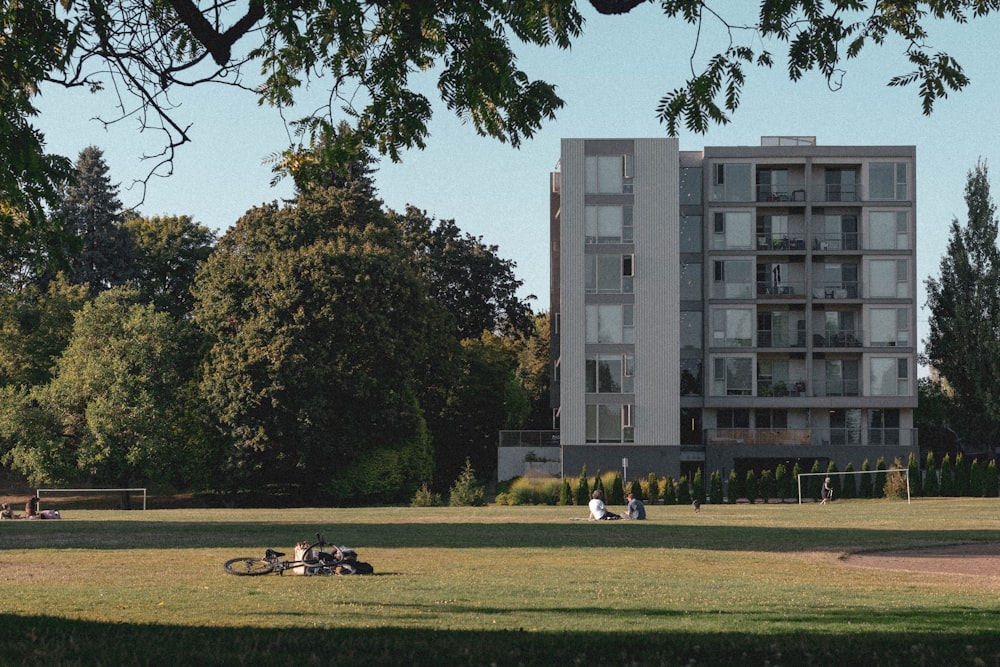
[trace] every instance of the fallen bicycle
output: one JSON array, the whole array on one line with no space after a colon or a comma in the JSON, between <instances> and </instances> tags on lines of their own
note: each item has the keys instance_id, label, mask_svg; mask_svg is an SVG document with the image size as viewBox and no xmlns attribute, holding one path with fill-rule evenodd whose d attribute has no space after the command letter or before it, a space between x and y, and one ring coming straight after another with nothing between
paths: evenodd
<instances>
[{"instance_id":1,"label":"fallen bicycle","mask_svg":"<svg viewBox=\"0 0 1000 667\"><path fill-rule=\"evenodd\" d=\"M372 574L375 570L369 563L358 561L355 550L342 546L327 545L318 534L317 541L313 544L302 542L295 546L295 557L291 560L281 560L286 554L268 548L262 558L250 557L241 557L230 559L224 563L224 568L227 573L239 576L256 576L274 573L281 575L287 570L292 574L313 576L320 575L349 575Z\"/></svg>"}]
</instances>

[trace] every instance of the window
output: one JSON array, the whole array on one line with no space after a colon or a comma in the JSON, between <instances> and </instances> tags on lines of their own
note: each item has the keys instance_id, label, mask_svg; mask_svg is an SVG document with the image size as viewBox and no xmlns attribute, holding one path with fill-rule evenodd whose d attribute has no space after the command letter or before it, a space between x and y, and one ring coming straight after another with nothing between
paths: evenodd
<instances>
[{"instance_id":1,"label":"window","mask_svg":"<svg viewBox=\"0 0 1000 667\"><path fill-rule=\"evenodd\" d=\"M827 262L822 265L823 273L823 284L825 288L826 298L858 298L858 265L853 263L833 263Z\"/></svg>"},{"instance_id":2,"label":"window","mask_svg":"<svg viewBox=\"0 0 1000 667\"><path fill-rule=\"evenodd\" d=\"M712 298L751 298L752 294L753 262L749 260L715 260L713 264L713 271Z\"/></svg>"},{"instance_id":3,"label":"window","mask_svg":"<svg viewBox=\"0 0 1000 667\"><path fill-rule=\"evenodd\" d=\"M680 206L701 206L703 194L702 190L703 170L700 168L680 168Z\"/></svg>"},{"instance_id":4,"label":"window","mask_svg":"<svg viewBox=\"0 0 1000 667\"><path fill-rule=\"evenodd\" d=\"M745 429L750 427L750 414L748 409L719 409L716 414L716 424L718 428L736 429L741 428Z\"/></svg>"},{"instance_id":5,"label":"window","mask_svg":"<svg viewBox=\"0 0 1000 667\"><path fill-rule=\"evenodd\" d=\"M680 252L698 253L702 252L702 216L686 215L681 217L680 222Z\"/></svg>"},{"instance_id":6,"label":"window","mask_svg":"<svg viewBox=\"0 0 1000 667\"><path fill-rule=\"evenodd\" d=\"M757 174L757 201L788 201L790 197L788 177L788 169L760 169Z\"/></svg>"},{"instance_id":7,"label":"window","mask_svg":"<svg viewBox=\"0 0 1000 667\"><path fill-rule=\"evenodd\" d=\"M752 238L753 220L751 212L715 212L713 219L713 238L712 247L717 250L732 249L748 249L752 247Z\"/></svg>"},{"instance_id":8,"label":"window","mask_svg":"<svg viewBox=\"0 0 1000 667\"><path fill-rule=\"evenodd\" d=\"M908 346L910 342L909 308L873 308L869 311L870 325L870 346Z\"/></svg>"},{"instance_id":9,"label":"window","mask_svg":"<svg viewBox=\"0 0 1000 667\"><path fill-rule=\"evenodd\" d=\"M611 443L634 442L634 406L630 405L610 404L587 404L586 409L586 442Z\"/></svg>"},{"instance_id":10,"label":"window","mask_svg":"<svg viewBox=\"0 0 1000 667\"><path fill-rule=\"evenodd\" d=\"M633 318L634 306L630 304L604 304L598 305L592 304L586 306L586 343L634 343L634 335Z\"/></svg>"},{"instance_id":11,"label":"window","mask_svg":"<svg viewBox=\"0 0 1000 667\"><path fill-rule=\"evenodd\" d=\"M711 201L747 202L753 201L751 182L751 164L738 164L716 163L712 165L712 180Z\"/></svg>"},{"instance_id":12,"label":"window","mask_svg":"<svg viewBox=\"0 0 1000 667\"><path fill-rule=\"evenodd\" d=\"M680 296L681 300L686 300L701 301L703 290L702 263L682 263L680 267Z\"/></svg>"},{"instance_id":13,"label":"window","mask_svg":"<svg viewBox=\"0 0 1000 667\"><path fill-rule=\"evenodd\" d=\"M631 193L633 178L632 155L621 155L617 156L585 156L585 192L591 194L612 194Z\"/></svg>"},{"instance_id":14,"label":"window","mask_svg":"<svg viewBox=\"0 0 1000 667\"><path fill-rule=\"evenodd\" d=\"M824 311L824 329L825 345L832 347L859 347L861 342L857 339L856 316L855 311Z\"/></svg>"},{"instance_id":15,"label":"window","mask_svg":"<svg viewBox=\"0 0 1000 667\"><path fill-rule=\"evenodd\" d=\"M869 165L869 199L874 200L887 200L904 201L908 199L907 192L907 165L904 161L896 163L873 163Z\"/></svg>"},{"instance_id":16,"label":"window","mask_svg":"<svg viewBox=\"0 0 1000 667\"><path fill-rule=\"evenodd\" d=\"M824 233L819 240L820 249L839 250L858 250L858 234L857 217L853 215L837 215L824 215Z\"/></svg>"},{"instance_id":17,"label":"window","mask_svg":"<svg viewBox=\"0 0 1000 667\"><path fill-rule=\"evenodd\" d=\"M680 344L682 349L702 349L702 311L680 311Z\"/></svg>"},{"instance_id":18,"label":"window","mask_svg":"<svg viewBox=\"0 0 1000 667\"><path fill-rule=\"evenodd\" d=\"M713 362L713 374L711 396L744 395L752 395L753 361L751 357L714 357Z\"/></svg>"},{"instance_id":19,"label":"window","mask_svg":"<svg viewBox=\"0 0 1000 667\"><path fill-rule=\"evenodd\" d=\"M909 369L909 364L906 358L877 357L870 360L871 389L871 396L910 396Z\"/></svg>"},{"instance_id":20,"label":"window","mask_svg":"<svg viewBox=\"0 0 1000 667\"><path fill-rule=\"evenodd\" d=\"M790 335L789 313L785 311L759 311L757 315L757 347L766 348L789 347L792 343ZM795 341L796 345L804 346L804 338L801 342Z\"/></svg>"},{"instance_id":21,"label":"window","mask_svg":"<svg viewBox=\"0 0 1000 667\"><path fill-rule=\"evenodd\" d=\"M857 359L846 359L842 360L825 360L825 395L830 396L859 396L859 365Z\"/></svg>"},{"instance_id":22,"label":"window","mask_svg":"<svg viewBox=\"0 0 1000 667\"><path fill-rule=\"evenodd\" d=\"M787 429L787 409L757 409L755 412L755 428L760 429Z\"/></svg>"},{"instance_id":23,"label":"window","mask_svg":"<svg viewBox=\"0 0 1000 667\"><path fill-rule=\"evenodd\" d=\"M585 211L585 239L587 243L631 243L633 239L633 206L586 206Z\"/></svg>"},{"instance_id":24,"label":"window","mask_svg":"<svg viewBox=\"0 0 1000 667\"><path fill-rule=\"evenodd\" d=\"M868 443L874 445L900 445L900 418L898 409L873 409L868 412Z\"/></svg>"},{"instance_id":25,"label":"window","mask_svg":"<svg viewBox=\"0 0 1000 667\"><path fill-rule=\"evenodd\" d=\"M712 311L712 340L711 345L715 347L748 347L752 346L753 326L753 308L740 308L724 309L720 308Z\"/></svg>"},{"instance_id":26,"label":"window","mask_svg":"<svg viewBox=\"0 0 1000 667\"><path fill-rule=\"evenodd\" d=\"M848 444L856 445L861 443L861 409L836 409L830 411L830 443L839 445Z\"/></svg>"},{"instance_id":27,"label":"window","mask_svg":"<svg viewBox=\"0 0 1000 667\"><path fill-rule=\"evenodd\" d=\"M681 359L680 394L683 396L702 396L702 363L700 359Z\"/></svg>"},{"instance_id":28,"label":"window","mask_svg":"<svg viewBox=\"0 0 1000 667\"><path fill-rule=\"evenodd\" d=\"M686 409L682 408L680 412L680 444L702 444L702 415L700 409Z\"/></svg>"},{"instance_id":29,"label":"window","mask_svg":"<svg viewBox=\"0 0 1000 667\"><path fill-rule=\"evenodd\" d=\"M873 211L869 214L868 247L872 249L909 249L910 245L908 220L907 211Z\"/></svg>"},{"instance_id":30,"label":"window","mask_svg":"<svg viewBox=\"0 0 1000 667\"><path fill-rule=\"evenodd\" d=\"M634 355L630 353L621 354L591 353L586 356L586 392L591 393L632 393L634 389Z\"/></svg>"},{"instance_id":31,"label":"window","mask_svg":"<svg viewBox=\"0 0 1000 667\"><path fill-rule=\"evenodd\" d=\"M587 293L613 294L618 293L632 293L634 272L633 261L633 255L601 254L585 255L585 289Z\"/></svg>"},{"instance_id":32,"label":"window","mask_svg":"<svg viewBox=\"0 0 1000 667\"><path fill-rule=\"evenodd\" d=\"M788 396L788 360L759 359L757 365L757 396Z\"/></svg>"},{"instance_id":33,"label":"window","mask_svg":"<svg viewBox=\"0 0 1000 667\"><path fill-rule=\"evenodd\" d=\"M850 202L857 201L857 173L855 169L826 169L824 176L824 190L820 198L825 201L841 201Z\"/></svg>"},{"instance_id":34,"label":"window","mask_svg":"<svg viewBox=\"0 0 1000 667\"><path fill-rule=\"evenodd\" d=\"M870 277L869 295L873 297L890 298L909 298L908 267L908 259L887 259L885 260L871 260L869 265Z\"/></svg>"},{"instance_id":35,"label":"window","mask_svg":"<svg viewBox=\"0 0 1000 667\"><path fill-rule=\"evenodd\" d=\"M770 215L766 216L758 216L756 224L756 247L760 250L767 250L779 247L788 237L788 216L782 215Z\"/></svg>"},{"instance_id":36,"label":"window","mask_svg":"<svg viewBox=\"0 0 1000 667\"><path fill-rule=\"evenodd\" d=\"M768 294L774 295L781 294L794 294L794 285L789 283L789 267L787 263L757 263L756 269L757 295Z\"/></svg>"}]
</instances>

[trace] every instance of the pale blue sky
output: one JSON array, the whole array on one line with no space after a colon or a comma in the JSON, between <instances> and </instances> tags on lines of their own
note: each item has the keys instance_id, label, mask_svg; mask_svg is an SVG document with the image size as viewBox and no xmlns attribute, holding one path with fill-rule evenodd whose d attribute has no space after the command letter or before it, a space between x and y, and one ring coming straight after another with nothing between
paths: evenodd
<instances>
[{"instance_id":1,"label":"pale blue sky","mask_svg":"<svg viewBox=\"0 0 1000 667\"><path fill-rule=\"evenodd\" d=\"M657 3L643 6L623 17L599 17L584 2L580 4L589 21L571 51L520 49L521 62L529 76L554 82L567 105L519 150L477 134L437 103L427 150L406 152L402 164L383 163L375 179L386 206L399 210L412 203L438 219L454 218L461 229L499 247L499 255L514 261L526 294L536 294L535 310L548 309L548 175L558 160L561 137L653 137L666 135L654 112L660 98L686 79L695 32L689 25L665 19ZM1000 150L994 127L998 78L994 57L1000 19L991 17L968 26L931 25L931 47L954 54L973 81L967 90L937 103L933 116L923 117L915 88L891 89L885 86L890 76L910 71L900 44L870 51L848 64L841 91L831 92L818 74L794 85L787 80L781 59L773 71L752 70L733 122L701 136L681 132L680 150L700 150L703 146L758 145L762 135L813 135L821 145L913 144L917 147L918 306L924 309L923 278L936 275L952 218L966 219L963 192L967 174L980 157L992 163ZM140 209L144 215L189 215L221 233L252 206L290 195L290 182L272 189L270 168L262 160L286 147L290 138L276 110L257 107L255 99L218 88L202 88L181 98L177 117L192 126L193 143L180 148L170 178L153 178ZM134 119L106 128L90 118L113 113L113 97L44 88L37 125L46 135L48 151L75 157L88 144L102 149L125 206L136 205L139 194L127 186L151 167L141 156L161 149L161 137L153 133L138 135ZM702 56L723 48L723 35L716 30L702 33ZM435 82L430 74L419 82L433 99ZM918 313L919 338L926 337L926 312ZM1000 195L993 172L994 198Z\"/></svg>"}]
</instances>

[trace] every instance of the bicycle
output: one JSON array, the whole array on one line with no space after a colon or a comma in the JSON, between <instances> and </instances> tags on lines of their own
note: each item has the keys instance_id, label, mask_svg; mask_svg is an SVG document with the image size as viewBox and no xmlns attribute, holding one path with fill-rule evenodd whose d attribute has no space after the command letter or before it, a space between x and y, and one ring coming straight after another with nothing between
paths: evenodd
<instances>
[{"instance_id":1,"label":"bicycle","mask_svg":"<svg viewBox=\"0 0 1000 667\"><path fill-rule=\"evenodd\" d=\"M373 568L368 564L357 561L355 552L351 549L329 545L323 541L321 535L317 534L317 541L311 544L301 543L296 547L304 556L291 560L282 560L286 553L267 548L262 558L250 557L238 557L227 560L224 564L224 570L230 574L240 576L258 576L273 573L281 575L287 570L295 570L301 567L301 574L316 575L369 574L373 572ZM325 550L326 546L333 546L333 551Z\"/></svg>"}]
</instances>

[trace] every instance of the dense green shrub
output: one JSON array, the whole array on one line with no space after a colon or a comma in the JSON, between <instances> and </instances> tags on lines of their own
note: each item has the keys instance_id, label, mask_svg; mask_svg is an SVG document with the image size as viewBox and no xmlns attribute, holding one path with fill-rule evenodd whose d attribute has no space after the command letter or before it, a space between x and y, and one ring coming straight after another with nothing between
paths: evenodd
<instances>
[{"instance_id":1,"label":"dense green shrub","mask_svg":"<svg viewBox=\"0 0 1000 667\"><path fill-rule=\"evenodd\" d=\"M682 505L691 503L692 499L690 485L686 476L682 475L677 484L677 503Z\"/></svg>"},{"instance_id":2,"label":"dense green shrub","mask_svg":"<svg viewBox=\"0 0 1000 667\"><path fill-rule=\"evenodd\" d=\"M622 481L622 476L616 473L611 479L611 491L603 501L612 505L625 505L625 485Z\"/></svg>"},{"instance_id":3,"label":"dense green shrub","mask_svg":"<svg viewBox=\"0 0 1000 667\"><path fill-rule=\"evenodd\" d=\"M713 504L723 504L723 485L720 471L716 470L712 474L710 478L710 484L709 501Z\"/></svg>"},{"instance_id":4,"label":"dense green shrub","mask_svg":"<svg viewBox=\"0 0 1000 667\"><path fill-rule=\"evenodd\" d=\"M869 474L862 474L858 476L859 490L859 498L872 498L872 484L873 476ZM867 458L863 462L861 468L862 473L870 472L871 470L870 464Z\"/></svg>"},{"instance_id":5,"label":"dense green shrub","mask_svg":"<svg viewBox=\"0 0 1000 667\"><path fill-rule=\"evenodd\" d=\"M744 488L744 495L750 502L754 502L759 496L758 480L755 473L752 469L747 472Z\"/></svg>"},{"instance_id":6,"label":"dense green shrub","mask_svg":"<svg viewBox=\"0 0 1000 667\"><path fill-rule=\"evenodd\" d=\"M770 469L764 469L761 473L758 483L758 489L759 497L765 500L776 497L776 485L774 475Z\"/></svg>"},{"instance_id":7,"label":"dense green shrub","mask_svg":"<svg viewBox=\"0 0 1000 667\"><path fill-rule=\"evenodd\" d=\"M906 474L902 472L892 472L886 474L886 480L883 487L883 495L887 498L907 498L907 485ZM903 469L902 461L896 456L892 467L895 469Z\"/></svg>"},{"instance_id":8,"label":"dense green shrub","mask_svg":"<svg viewBox=\"0 0 1000 667\"><path fill-rule=\"evenodd\" d=\"M926 459L923 483L923 492L925 496L936 496L940 495L940 489L938 477L938 473L933 452L929 452Z\"/></svg>"},{"instance_id":9,"label":"dense green shrub","mask_svg":"<svg viewBox=\"0 0 1000 667\"><path fill-rule=\"evenodd\" d=\"M970 482L970 468L969 463L964 456L962 452L956 454L954 466L954 476L953 495L958 496L967 496L971 495Z\"/></svg>"},{"instance_id":10,"label":"dense green shrub","mask_svg":"<svg viewBox=\"0 0 1000 667\"><path fill-rule=\"evenodd\" d=\"M728 503L735 503L738 498L742 497L742 487L739 480L739 476L734 469L730 471L728 489L727 491Z\"/></svg>"},{"instance_id":11,"label":"dense green shrub","mask_svg":"<svg viewBox=\"0 0 1000 667\"><path fill-rule=\"evenodd\" d=\"M652 472L648 475L646 486L646 495L647 501L651 504L657 503L661 496L660 489L660 485L656 474Z\"/></svg>"},{"instance_id":12,"label":"dense green shrub","mask_svg":"<svg viewBox=\"0 0 1000 667\"><path fill-rule=\"evenodd\" d=\"M575 491L575 504L581 506L585 506L589 503L591 495L591 491L589 487L588 480L586 473L586 467L584 466L581 471Z\"/></svg>"},{"instance_id":13,"label":"dense green shrub","mask_svg":"<svg viewBox=\"0 0 1000 667\"><path fill-rule=\"evenodd\" d=\"M696 499L701 503L705 503L707 499L706 494L706 488L703 477L702 469L698 468L694 475L692 485L692 500Z\"/></svg>"},{"instance_id":14,"label":"dense green shrub","mask_svg":"<svg viewBox=\"0 0 1000 667\"><path fill-rule=\"evenodd\" d=\"M920 468L919 463L915 455L911 452L907 464L910 486L911 495L916 496L920 496L924 495Z\"/></svg>"},{"instance_id":15,"label":"dense green shrub","mask_svg":"<svg viewBox=\"0 0 1000 667\"><path fill-rule=\"evenodd\" d=\"M511 504L518 505L554 505L558 502L561 486L559 479L548 477L520 477L513 482L508 492L511 499Z\"/></svg>"},{"instance_id":16,"label":"dense green shrub","mask_svg":"<svg viewBox=\"0 0 1000 667\"><path fill-rule=\"evenodd\" d=\"M853 463L848 462L844 469L845 474L842 476L841 485L841 497L845 499L857 498L857 489L856 476L854 473Z\"/></svg>"},{"instance_id":17,"label":"dense green shrub","mask_svg":"<svg viewBox=\"0 0 1000 667\"><path fill-rule=\"evenodd\" d=\"M573 504L573 494L572 489L568 480L564 478L562 482L560 493L559 502L560 506L568 506Z\"/></svg>"},{"instance_id":18,"label":"dense green shrub","mask_svg":"<svg viewBox=\"0 0 1000 667\"><path fill-rule=\"evenodd\" d=\"M815 500L820 500L821 496L822 486L823 479L818 474L822 472L818 460L815 460L810 471L813 474L807 477L809 483L808 488L808 497L812 498Z\"/></svg>"},{"instance_id":19,"label":"dense green shrub","mask_svg":"<svg viewBox=\"0 0 1000 667\"><path fill-rule=\"evenodd\" d=\"M942 460L940 472L939 476L940 480L940 495L943 497L949 497L954 496L954 468L949 454L946 454Z\"/></svg>"},{"instance_id":20,"label":"dense green shrub","mask_svg":"<svg viewBox=\"0 0 1000 667\"><path fill-rule=\"evenodd\" d=\"M663 494L664 505L673 505L677 504L677 484L669 475L664 478Z\"/></svg>"},{"instance_id":21,"label":"dense green shrub","mask_svg":"<svg viewBox=\"0 0 1000 667\"><path fill-rule=\"evenodd\" d=\"M998 479L997 468L995 460L990 460L987 466L986 485L986 493L987 497L994 498L1000 496L1000 479Z\"/></svg>"},{"instance_id":22,"label":"dense green shrub","mask_svg":"<svg viewBox=\"0 0 1000 667\"><path fill-rule=\"evenodd\" d=\"M628 488L628 492L637 498L641 499L645 497L644 494L641 480L636 479L629 483Z\"/></svg>"},{"instance_id":23,"label":"dense green shrub","mask_svg":"<svg viewBox=\"0 0 1000 667\"><path fill-rule=\"evenodd\" d=\"M969 495L976 497L986 497L986 466L977 459L973 459L970 468L970 476Z\"/></svg>"},{"instance_id":24,"label":"dense green shrub","mask_svg":"<svg viewBox=\"0 0 1000 667\"><path fill-rule=\"evenodd\" d=\"M791 478L791 486L793 490L793 494L808 497L808 485L804 488L800 488L800 479L801 469L797 461L793 466Z\"/></svg>"},{"instance_id":25,"label":"dense green shrub","mask_svg":"<svg viewBox=\"0 0 1000 667\"><path fill-rule=\"evenodd\" d=\"M464 506L484 506L486 502L484 489L477 481L469 458L467 458L463 469L449 491L449 505L453 507Z\"/></svg>"},{"instance_id":26,"label":"dense green shrub","mask_svg":"<svg viewBox=\"0 0 1000 667\"><path fill-rule=\"evenodd\" d=\"M872 498L877 498L884 497L885 486L886 482L886 475L885 471L887 467L884 457L880 456L876 462L874 479L872 489Z\"/></svg>"},{"instance_id":27,"label":"dense green shrub","mask_svg":"<svg viewBox=\"0 0 1000 667\"><path fill-rule=\"evenodd\" d=\"M602 498L607 499L607 494L602 476L601 470L598 470L591 487L591 491L600 491Z\"/></svg>"},{"instance_id":28,"label":"dense green shrub","mask_svg":"<svg viewBox=\"0 0 1000 667\"><path fill-rule=\"evenodd\" d=\"M434 507L443 505L442 499L440 494L434 493L429 489L426 481L415 493L411 501L411 507Z\"/></svg>"},{"instance_id":29,"label":"dense green shrub","mask_svg":"<svg viewBox=\"0 0 1000 667\"><path fill-rule=\"evenodd\" d=\"M788 498L792 496L792 491L790 487L790 480L787 466L783 463L781 463L776 467L775 474L775 485L777 498Z\"/></svg>"}]
</instances>

